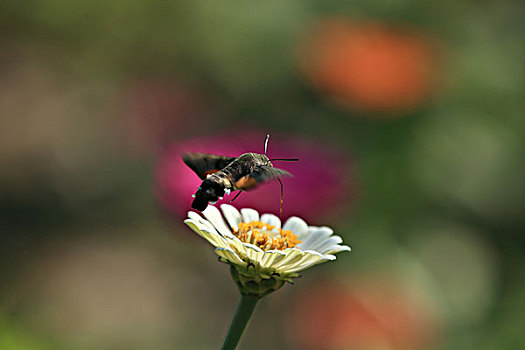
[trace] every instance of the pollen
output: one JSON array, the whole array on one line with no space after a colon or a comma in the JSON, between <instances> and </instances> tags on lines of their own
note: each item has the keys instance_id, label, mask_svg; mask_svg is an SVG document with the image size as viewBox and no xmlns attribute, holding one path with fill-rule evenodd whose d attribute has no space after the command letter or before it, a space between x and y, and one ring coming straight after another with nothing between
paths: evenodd
<instances>
[{"instance_id":1,"label":"pollen","mask_svg":"<svg viewBox=\"0 0 525 350\"><path fill-rule=\"evenodd\" d=\"M259 221L253 221L247 223L243 222L238 224L238 229L234 230L233 234L243 242L250 243L255 245L265 251L270 250L281 250L294 247L301 242L298 238L298 236L293 234L292 231L279 229L275 230L275 226L270 225Z\"/></svg>"}]
</instances>

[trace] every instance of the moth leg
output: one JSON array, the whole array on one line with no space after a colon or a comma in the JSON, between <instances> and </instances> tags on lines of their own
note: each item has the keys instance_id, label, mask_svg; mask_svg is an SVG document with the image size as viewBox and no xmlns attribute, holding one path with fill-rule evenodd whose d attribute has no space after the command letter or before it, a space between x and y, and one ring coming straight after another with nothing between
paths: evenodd
<instances>
[{"instance_id":1,"label":"moth leg","mask_svg":"<svg viewBox=\"0 0 525 350\"><path fill-rule=\"evenodd\" d=\"M235 196L229 203L231 203L238 197L239 197L242 192L242 190L239 190L239 191Z\"/></svg>"}]
</instances>

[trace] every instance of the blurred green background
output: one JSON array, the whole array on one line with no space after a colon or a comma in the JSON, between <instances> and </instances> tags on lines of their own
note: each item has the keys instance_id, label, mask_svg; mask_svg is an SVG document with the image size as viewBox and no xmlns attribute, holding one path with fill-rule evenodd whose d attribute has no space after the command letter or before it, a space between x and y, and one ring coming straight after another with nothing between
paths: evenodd
<instances>
[{"instance_id":1,"label":"blurred green background","mask_svg":"<svg viewBox=\"0 0 525 350\"><path fill-rule=\"evenodd\" d=\"M214 349L222 342L238 296L225 265L217 263L213 250L180 224L182 218L168 212L155 200L155 168L164 144L244 129L315 139L320 149L329 142L351 158L358 190L346 212L313 220L332 227L354 250L310 271L293 286L286 286L260 304L240 346L245 349L525 349L525 268L525 2L517 0L491 1L299 1L109 0L103 1L3 0L0 9L0 349ZM305 333L303 328L317 327L323 331Z\"/></svg>"}]
</instances>

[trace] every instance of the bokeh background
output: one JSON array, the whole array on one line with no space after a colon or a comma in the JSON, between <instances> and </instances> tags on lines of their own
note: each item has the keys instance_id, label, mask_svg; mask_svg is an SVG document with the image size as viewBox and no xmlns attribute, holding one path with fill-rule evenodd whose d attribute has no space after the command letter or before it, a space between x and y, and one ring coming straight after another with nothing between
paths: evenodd
<instances>
[{"instance_id":1,"label":"bokeh background","mask_svg":"<svg viewBox=\"0 0 525 350\"><path fill-rule=\"evenodd\" d=\"M525 349L525 237L525 4L522 0L484 1L461 0L436 2L371 0L268 1L144 0L66 1L58 0L2 0L0 10L0 350L61 349L218 349L230 321L238 296L226 265L218 263L212 249L181 223L199 181L180 161L180 152L196 150L235 156L247 151L262 152L265 134L270 133L269 154L273 157L300 157L301 162L278 164L296 175L285 181L284 215L300 215L313 224L330 225L354 250L340 255L336 262L314 268L261 303L240 346L245 349L345 349L402 350L425 349ZM279 184L273 182L240 197L235 204L278 214Z\"/></svg>"}]
</instances>

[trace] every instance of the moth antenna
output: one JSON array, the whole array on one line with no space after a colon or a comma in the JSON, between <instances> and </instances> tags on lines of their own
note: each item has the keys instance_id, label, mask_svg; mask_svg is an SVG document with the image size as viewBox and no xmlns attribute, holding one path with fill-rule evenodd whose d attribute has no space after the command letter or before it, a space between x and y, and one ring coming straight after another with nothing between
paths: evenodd
<instances>
[{"instance_id":1,"label":"moth antenna","mask_svg":"<svg viewBox=\"0 0 525 350\"><path fill-rule=\"evenodd\" d=\"M238 196L239 198L239 196L242 192L243 191L239 191L235 196L229 203L231 204Z\"/></svg>"},{"instance_id":2,"label":"moth antenna","mask_svg":"<svg viewBox=\"0 0 525 350\"><path fill-rule=\"evenodd\" d=\"M280 219L282 222L283 210L283 184L280 178L278 176L277 178L280 184L280 215Z\"/></svg>"},{"instance_id":3,"label":"moth antenna","mask_svg":"<svg viewBox=\"0 0 525 350\"><path fill-rule=\"evenodd\" d=\"M276 159L268 159L271 161L299 161L299 158L278 158Z\"/></svg>"},{"instance_id":4,"label":"moth antenna","mask_svg":"<svg viewBox=\"0 0 525 350\"><path fill-rule=\"evenodd\" d=\"M267 151L267 147L270 135L268 134L267 133L264 145L264 155L266 155Z\"/></svg>"}]
</instances>

